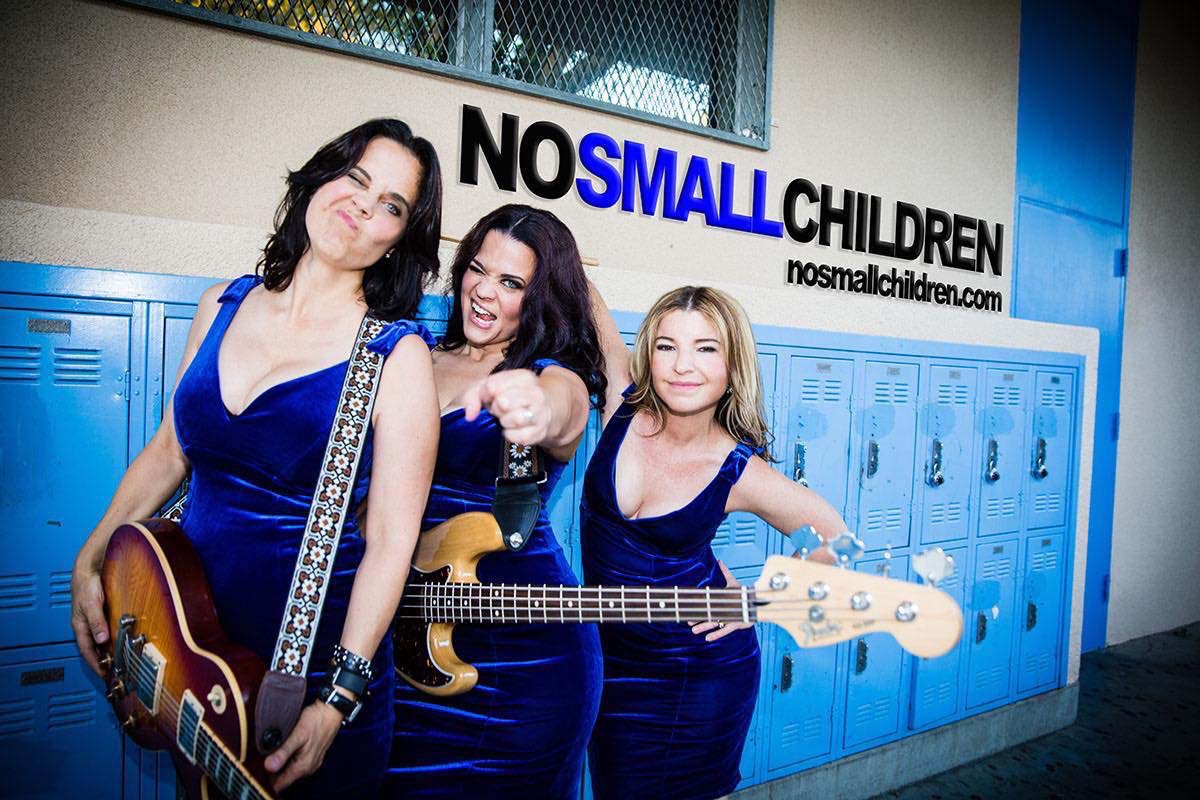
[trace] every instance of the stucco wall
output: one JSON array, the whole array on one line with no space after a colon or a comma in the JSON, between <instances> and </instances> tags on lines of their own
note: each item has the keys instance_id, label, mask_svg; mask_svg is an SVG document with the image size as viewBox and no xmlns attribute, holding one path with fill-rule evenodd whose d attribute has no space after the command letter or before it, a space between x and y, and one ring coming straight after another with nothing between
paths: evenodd
<instances>
[{"instance_id":1,"label":"stucco wall","mask_svg":"<svg viewBox=\"0 0 1200 800\"><path fill-rule=\"evenodd\" d=\"M1118 447L1108 642L1117 643L1200 620L1200 540L1196 539L1200 507L1193 466L1200 444L1200 432L1193 423L1200 370L1200 290L1195 277L1196 218L1200 218L1200 59L1194 44L1200 33L1200 10L1161 2L1144 2L1139 35L1121 397L1121 432Z\"/></svg>"}]
</instances>

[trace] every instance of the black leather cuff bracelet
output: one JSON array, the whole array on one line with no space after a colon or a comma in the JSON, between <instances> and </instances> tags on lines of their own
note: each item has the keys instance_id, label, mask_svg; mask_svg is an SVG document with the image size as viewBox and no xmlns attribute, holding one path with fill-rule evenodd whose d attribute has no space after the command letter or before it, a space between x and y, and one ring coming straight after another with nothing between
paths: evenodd
<instances>
[{"instance_id":1,"label":"black leather cuff bracelet","mask_svg":"<svg viewBox=\"0 0 1200 800\"><path fill-rule=\"evenodd\" d=\"M346 649L339 644L334 646L332 656L330 660L330 666L335 669L339 669L354 673L362 677L368 682L374 679L374 672L370 660L356 654Z\"/></svg>"},{"instance_id":2,"label":"black leather cuff bracelet","mask_svg":"<svg viewBox=\"0 0 1200 800\"><path fill-rule=\"evenodd\" d=\"M361 710L363 705L362 700L355 700L337 691L332 684L326 684L321 687L318 693L318 698L323 702L331 706L343 716L342 725L344 727L353 721Z\"/></svg>"}]
</instances>

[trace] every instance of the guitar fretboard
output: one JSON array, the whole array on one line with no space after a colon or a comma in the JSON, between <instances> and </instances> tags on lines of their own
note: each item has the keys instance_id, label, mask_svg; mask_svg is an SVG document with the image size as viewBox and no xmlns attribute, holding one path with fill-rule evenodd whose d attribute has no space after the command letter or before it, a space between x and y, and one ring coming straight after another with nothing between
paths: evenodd
<instances>
[{"instance_id":1,"label":"guitar fretboard","mask_svg":"<svg viewBox=\"0 0 1200 800\"><path fill-rule=\"evenodd\" d=\"M639 622L696 622L706 620L730 622L755 622L757 618L754 587L703 589L673 587L496 585L465 583L410 583L400 605L399 614L406 617L420 616L432 622L520 623Z\"/></svg>"},{"instance_id":2,"label":"guitar fretboard","mask_svg":"<svg viewBox=\"0 0 1200 800\"><path fill-rule=\"evenodd\" d=\"M204 772L225 797L235 800L271 800L270 795L266 793L244 767L202 721L203 709L190 692L186 692L181 707L177 737L177 742L184 754Z\"/></svg>"}]
</instances>

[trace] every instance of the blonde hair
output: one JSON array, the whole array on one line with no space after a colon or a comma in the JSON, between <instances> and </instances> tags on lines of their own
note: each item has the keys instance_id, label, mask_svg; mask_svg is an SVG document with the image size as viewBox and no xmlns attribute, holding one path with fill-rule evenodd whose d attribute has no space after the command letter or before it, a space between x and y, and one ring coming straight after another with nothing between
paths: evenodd
<instances>
[{"instance_id":1,"label":"blonde hair","mask_svg":"<svg viewBox=\"0 0 1200 800\"><path fill-rule=\"evenodd\" d=\"M668 292L656 301L641 324L633 348L630 366L634 389L627 401L638 411L643 411L654 420L660 432L669 410L653 388L651 364L659 326L667 314L678 310L699 312L716 327L725 355L729 386L718 402L714 418L734 440L748 443L765 460L770 461L771 434L765 420L763 394L754 336L744 309L735 299L723 291L708 287L685 286Z\"/></svg>"}]
</instances>

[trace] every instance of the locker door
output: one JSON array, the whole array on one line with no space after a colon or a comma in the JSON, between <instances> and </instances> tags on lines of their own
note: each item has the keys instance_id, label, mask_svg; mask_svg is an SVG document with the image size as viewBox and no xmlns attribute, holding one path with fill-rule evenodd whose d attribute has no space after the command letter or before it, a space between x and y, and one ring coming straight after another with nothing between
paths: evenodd
<instances>
[{"instance_id":1,"label":"locker door","mask_svg":"<svg viewBox=\"0 0 1200 800\"><path fill-rule=\"evenodd\" d=\"M983 535L1015 532L1021 524L1021 490L1028 465L1024 443L1025 419L1029 389L1029 372L1012 369L987 369L981 426L983 452L980 459L982 475L979 533Z\"/></svg>"},{"instance_id":2,"label":"locker door","mask_svg":"<svg viewBox=\"0 0 1200 800\"><path fill-rule=\"evenodd\" d=\"M916 422L916 406L918 386L918 365L869 361L865 363L864 401L867 405L862 410L862 440L860 454L860 491L857 523L858 533L869 550L905 546L909 543Z\"/></svg>"},{"instance_id":3,"label":"locker door","mask_svg":"<svg viewBox=\"0 0 1200 800\"><path fill-rule=\"evenodd\" d=\"M739 764L740 779L739 786L747 786L757 782L760 740L760 734L763 717L769 713L769 682L761 675L757 689L758 695ZM765 667L769 651L769 638L773 626L764 623L755 626ZM762 571L756 567L732 571L736 580L743 585L753 585Z\"/></svg>"},{"instance_id":4,"label":"locker door","mask_svg":"<svg viewBox=\"0 0 1200 800\"><path fill-rule=\"evenodd\" d=\"M1016 586L1017 541L988 542L977 546L970 610L964 635L969 638L969 658L967 706L974 707L1001 699L1008 693L1012 658L1013 610Z\"/></svg>"},{"instance_id":5,"label":"locker door","mask_svg":"<svg viewBox=\"0 0 1200 800\"><path fill-rule=\"evenodd\" d=\"M774 637L772 664L764 666L772 672L768 750L768 771L788 768L830 753L832 747L833 715L839 647L799 648L786 630L766 625Z\"/></svg>"},{"instance_id":6,"label":"locker door","mask_svg":"<svg viewBox=\"0 0 1200 800\"><path fill-rule=\"evenodd\" d=\"M1035 535L1027 539L1024 584L1019 618L1020 630L1020 667L1018 679L1018 691L1053 686L1057 673L1061 625L1064 571L1063 564L1063 533L1049 535Z\"/></svg>"},{"instance_id":7,"label":"locker door","mask_svg":"<svg viewBox=\"0 0 1200 800\"><path fill-rule=\"evenodd\" d=\"M764 563L769 543L771 528L767 523L750 513L738 512L729 515L718 528L712 540L712 547L716 556L732 569L743 567L758 567ZM768 428L774 428L773 414L775 387L775 378L777 358L775 354L760 352L758 358L764 393Z\"/></svg>"},{"instance_id":8,"label":"locker door","mask_svg":"<svg viewBox=\"0 0 1200 800\"><path fill-rule=\"evenodd\" d=\"M949 652L939 657L929 659L913 657L913 686L909 724L910 728L915 730L952 717L957 710L959 678L963 639ZM937 587L952 596L960 607L964 607L964 587L966 583L967 548L960 547L946 550L947 555L954 559L955 567L954 573L942 581Z\"/></svg>"},{"instance_id":9,"label":"locker door","mask_svg":"<svg viewBox=\"0 0 1200 800\"><path fill-rule=\"evenodd\" d=\"M101 683L75 653L73 644L22 648L0 652L0 768L4 775L3 796L36 800L56 800L60 798L89 797L116 799L121 797L121 737L116 720L104 699Z\"/></svg>"},{"instance_id":10,"label":"locker door","mask_svg":"<svg viewBox=\"0 0 1200 800\"><path fill-rule=\"evenodd\" d=\"M838 509L843 516L847 516L847 483L854 362L850 360L802 356L792 356L789 360L789 381L787 437L779 446L779 454L789 466L792 479L802 481Z\"/></svg>"},{"instance_id":11,"label":"locker door","mask_svg":"<svg viewBox=\"0 0 1200 800\"><path fill-rule=\"evenodd\" d=\"M847 690L844 745L849 749L874 739L894 734L899 728L899 716L903 693L901 678L904 653L894 638L885 634L869 634L850 641L848 660L848 686ZM857 571L884 574L888 559L859 560L854 566ZM907 579L908 557L890 558L890 577L901 580Z\"/></svg>"},{"instance_id":12,"label":"locker door","mask_svg":"<svg viewBox=\"0 0 1200 800\"><path fill-rule=\"evenodd\" d=\"M1061 526L1065 524L1067 501L1067 485L1071 451L1073 398L1073 376L1069 373L1038 371L1035 380L1035 400L1030 449L1029 493L1032 499L1027 510L1027 528L1039 528Z\"/></svg>"},{"instance_id":13,"label":"locker door","mask_svg":"<svg viewBox=\"0 0 1200 800\"><path fill-rule=\"evenodd\" d=\"M47 299L22 299L20 307L0 307L0 477L0 513L5 520L3 541L10 556L0 574L0 647L74 640L69 625L71 569L78 547L101 516L129 459L130 418L129 389L132 308L130 304ZM53 477L54 491L47 491L47 481Z\"/></svg>"},{"instance_id":14,"label":"locker door","mask_svg":"<svg viewBox=\"0 0 1200 800\"><path fill-rule=\"evenodd\" d=\"M977 388L977 370L973 367L934 365L930 367L928 402L922 406L921 436L918 448L918 463L923 465L919 480L922 499L920 514L920 542L931 543L963 539L968 535L970 496L977 475L972 450L975 438L973 426Z\"/></svg>"}]
</instances>

